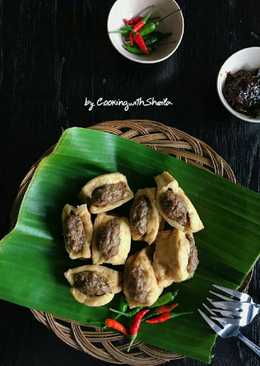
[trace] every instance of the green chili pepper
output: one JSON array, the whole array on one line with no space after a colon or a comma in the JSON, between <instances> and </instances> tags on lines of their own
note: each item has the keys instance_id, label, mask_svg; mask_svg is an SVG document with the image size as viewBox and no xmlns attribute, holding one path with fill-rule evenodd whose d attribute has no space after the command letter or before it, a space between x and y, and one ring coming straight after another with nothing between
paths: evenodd
<instances>
[{"instance_id":1,"label":"green chili pepper","mask_svg":"<svg viewBox=\"0 0 260 366\"><path fill-rule=\"evenodd\" d=\"M158 45L162 40L170 36L171 36L172 33L162 33L158 31L153 32L155 33L148 34L148 35L144 37L146 44L149 47L154 47Z\"/></svg>"},{"instance_id":2,"label":"green chili pepper","mask_svg":"<svg viewBox=\"0 0 260 366\"><path fill-rule=\"evenodd\" d=\"M111 308L109 310L114 313L115 313L120 316L130 317L130 313L124 312L122 312L118 310Z\"/></svg>"},{"instance_id":3,"label":"green chili pepper","mask_svg":"<svg viewBox=\"0 0 260 366\"><path fill-rule=\"evenodd\" d=\"M137 314L142 308L140 307L138 307L134 309L129 312L124 312L111 308L109 310L121 316L126 316L124 317L130 318Z\"/></svg>"},{"instance_id":4,"label":"green chili pepper","mask_svg":"<svg viewBox=\"0 0 260 366\"><path fill-rule=\"evenodd\" d=\"M167 292L159 297L159 299L149 308L154 308L159 307L165 305L166 305L171 302L175 299L178 293L178 290L174 292Z\"/></svg>"},{"instance_id":5,"label":"green chili pepper","mask_svg":"<svg viewBox=\"0 0 260 366\"><path fill-rule=\"evenodd\" d=\"M155 22L149 22L146 24L144 26L141 30L140 33L143 37L151 33L152 33L157 30L158 27L160 23L161 22L157 21Z\"/></svg>"},{"instance_id":6,"label":"green chili pepper","mask_svg":"<svg viewBox=\"0 0 260 366\"><path fill-rule=\"evenodd\" d=\"M158 35L156 33L158 32L153 32L155 33L152 33L144 37L145 41L147 46L154 47L159 41Z\"/></svg>"},{"instance_id":7,"label":"green chili pepper","mask_svg":"<svg viewBox=\"0 0 260 366\"><path fill-rule=\"evenodd\" d=\"M143 307L139 307L135 308L129 312L130 316L131 317L137 314L142 308Z\"/></svg>"},{"instance_id":8,"label":"green chili pepper","mask_svg":"<svg viewBox=\"0 0 260 366\"><path fill-rule=\"evenodd\" d=\"M128 308L128 305L124 297L125 296L121 296L119 302L118 311L121 312L117 314L114 319L117 319L122 316L122 314L126 313Z\"/></svg>"},{"instance_id":9,"label":"green chili pepper","mask_svg":"<svg viewBox=\"0 0 260 366\"><path fill-rule=\"evenodd\" d=\"M141 55L143 54L141 50L136 46L135 45L131 46L130 47L130 43L126 42L128 43L126 43L122 46L129 52L133 54Z\"/></svg>"},{"instance_id":10,"label":"green chili pepper","mask_svg":"<svg viewBox=\"0 0 260 366\"><path fill-rule=\"evenodd\" d=\"M127 36L128 35L131 30L132 32L132 27L128 25L124 25L126 26L122 26L119 30L113 31L108 32L111 33L119 33L124 36Z\"/></svg>"}]
</instances>

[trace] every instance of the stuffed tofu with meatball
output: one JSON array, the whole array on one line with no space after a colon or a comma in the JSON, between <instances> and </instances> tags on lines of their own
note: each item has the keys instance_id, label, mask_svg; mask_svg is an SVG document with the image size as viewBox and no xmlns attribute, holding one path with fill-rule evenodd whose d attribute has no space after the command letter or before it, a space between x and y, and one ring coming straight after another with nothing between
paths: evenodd
<instances>
[{"instance_id":1,"label":"stuffed tofu with meatball","mask_svg":"<svg viewBox=\"0 0 260 366\"><path fill-rule=\"evenodd\" d=\"M203 229L204 226L195 208L189 199L184 192L180 187L176 179L171 175L167 172L164 172L155 178L157 185L157 193L156 197L157 203L160 213L168 224L180 230L187 232L197 232Z\"/></svg>"},{"instance_id":2,"label":"stuffed tofu with meatball","mask_svg":"<svg viewBox=\"0 0 260 366\"><path fill-rule=\"evenodd\" d=\"M96 177L89 181L82 189L80 193L80 196L83 201L90 201L90 212L93 214L97 214L106 212L116 208L122 205L132 199L134 195L128 185L127 179L123 174L119 173L111 173Z\"/></svg>"},{"instance_id":3,"label":"stuffed tofu with meatball","mask_svg":"<svg viewBox=\"0 0 260 366\"><path fill-rule=\"evenodd\" d=\"M86 204L76 207L74 207L68 204L66 204L63 209L62 214L63 231L65 243L65 247L71 259L84 258L90 258L91 256L90 248L91 244L93 230L93 226L91 221L91 217Z\"/></svg>"},{"instance_id":4,"label":"stuffed tofu with meatball","mask_svg":"<svg viewBox=\"0 0 260 366\"><path fill-rule=\"evenodd\" d=\"M64 273L65 278L66 278L71 286L71 292L76 301L86 305L95 307L104 305L108 303L113 299L114 295L118 293L122 290L121 283L121 277L119 272L112 269L97 265L86 265L77 268L71 269Z\"/></svg>"},{"instance_id":5,"label":"stuffed tofu with meatball","mask_svg":"<svg viewBox=\"0 0 260 366\"><path fill-rule=\"evenodd\" d=\"M130 308L141 306L151 306L158 298L163 290L158 286L151 260L149 257L149 248L145 248L139 252L134 255L129 257L126 263L124 273L124 288L123 290Z\"/></svg>"},{"instance_id":6,"label":"stuffed tofu with meatball","mask_svg":"<svg viewBox=\"0 0 260 366\"><path fill-rule=\"evenodd\" d=\"M94 224L94 231L92 243L92 259L94 264L98 264L109 263L115 265L121 265L125 263L130 250L131 244L131 237L130 230L127 219L122 217L118 217L105 214L99 214L96 218Z\"/></svg>"},{"instance_id":7,"label":"stuffed tofu with meatball","mask_svg":"<svg viewBox=\"0 0 260 366\"><path fill-rule=\"evenodd\" d=\"M138 190L135 196L133 204L130 211L130 217L129 217L132 239L138 241L142 240L146 242L150 245L154 242L158 233L160 224L160 215L156 205L156 188L146 188Z\"/></svg>"},{"instance_id":8,"label":"stuffed tofu with meatball","mask_svg":"<svg viewBox=\"0 0 260 366\"><path fill-rule=\"evenodd\" d=\"M181 282L191 278L194 274L197 268L199 262L198 258L198 254L193 235L190 233L184 233L183 231L176 229L160 232L156 240L156 245L153 260L153 265L155 273L159 286L164 287L170 286L173 282Z\"/></svg>"}]
</instances>

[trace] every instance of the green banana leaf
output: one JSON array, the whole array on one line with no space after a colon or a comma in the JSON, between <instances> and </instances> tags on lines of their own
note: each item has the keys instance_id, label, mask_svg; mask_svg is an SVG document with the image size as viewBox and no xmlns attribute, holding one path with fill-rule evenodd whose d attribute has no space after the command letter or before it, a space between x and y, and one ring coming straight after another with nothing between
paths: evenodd
<instances>
[{"instance_id":1,"label":"green banana leaf","mask_svg":"<svg viewBox=\"0 0 260 366\"><path fill-rule=\"evenodd\" d=\"M62 208L65 203L78 204L78 192L87 181L95 176L109 172L120 171L128 177L129 183L133 190L154 184L153 177L166 169L175 176L195 205L205 225L205 229L196 235L196 242L199 250L200 264L194 279L179 285L178 300L180 311L193 311L192 315L181 317L160 325L143 325L139 338L148 344L206 362L210 362L215 336L199 316L196 310L205 299L212 283L237 288L252 268L259 255L260 249L260 201L259 194L233 184L222 178L141 145L123 139L107 133L79 128L72 128L65 131L51 154L40 162L22 202L16 226L0 243L0 298L30 308L51 313L59 317L83 323L102 323L109 313L109 305L97 308L87 307L77 303L70 294L69 287L63 276L63 271L83 263L69 260L65 252L62 238L60 217Z\"/></svg>"}]
</instances>

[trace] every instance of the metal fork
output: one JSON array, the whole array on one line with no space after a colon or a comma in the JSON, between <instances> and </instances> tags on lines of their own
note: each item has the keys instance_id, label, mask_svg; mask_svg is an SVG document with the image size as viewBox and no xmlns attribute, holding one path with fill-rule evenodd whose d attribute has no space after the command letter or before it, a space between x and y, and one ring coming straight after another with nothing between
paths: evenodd
<instances>
[{"instance_id":1,"label":"metal fork","mask_svg":"<svg viewBox=\"0 0 260 366\"><path fill-rule=\"evenodd\" d=\"M202 304L210 316L206 315L201 309L198 309L199 313L207 323L217 334L223 338L233 337L237 337L259 356L260 356L260 347L256 345L242 334L240 331L240 327L249 324L260 311L259 305L255 304L250 296L246 294L215 285L213 286L232 296L233 299L240 300L238 301L233 301L229 298L212 291L213 295L227 301L214 301L211 299L207 299L215 308L211 308L204 303ZM216 317L216 313L219 313L225 317ZM248 302L241 302L243 301L250 301Z\"/></svg>"},{"instance_id":2,"label":"metal fork","mask_svg":"<svg viewBox=\"0 0 260 366\"><path fill-rule=\"evenodd\" d=\"M255 304L252 297L246 293L237 291L238 290L233 290L225 287L213 284L212 286L217 289L223 292L228 295L222 295L218 293L215 291L210 290L210 293L222 299L231 301L236 300L242 302L246 302Z\"/></svg>"},{"instance_id":3,"label":"metal fork","mask_svg":"<svg viewBox=\"0 0 260 366\"><path fill-rule=\"evenodd\" d=\"M216 320L222 324L230 324L244 326L248 325L260 312L260 305L255 303L250 295L241 292L216 285L213 285L214 287L229 295L233 297L231 298L223 295L215 291L210 290L210 293L219 298L226 301L215 301L210 298L206 298L213 308L209 309L204 303L203 305L210 314L213 315L212 319ZM221 314L223 318L219 317Z\"/></svg>"},{"instance_id":4,"label":"metal fork","mask_svg":"<svg viewBox=\"0 0 260 366\"><path fill-rule=\"evenodd\" d=\"M256 345L242 334L240 331L240 326L238 325L227 324L223 325L219 325L208 317L202 310L198 309L198 310L200 314L207 323L217 334L223 338L236 337L237 337L243 342L253 351L260 357L260 347Z\"/></svg>"}]
</instances>

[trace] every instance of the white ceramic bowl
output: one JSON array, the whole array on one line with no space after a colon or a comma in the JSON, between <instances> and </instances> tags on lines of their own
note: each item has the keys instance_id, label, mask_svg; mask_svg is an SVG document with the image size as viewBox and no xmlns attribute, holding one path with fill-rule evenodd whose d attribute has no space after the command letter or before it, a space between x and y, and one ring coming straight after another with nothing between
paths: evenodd
<instances>
[{"instance_id":1,"label":"white ceramic bowl","mask_svg":"<svg viewBox=\"0 0 260 366\"><path fill-rule=\"evenodd\" d=\"M123 19L129 19L139 14L143 10L152 5L155 5L155 11L153 16L163 17L181 8L179 6L174 0L117 0L111 8L108 18L107 26L109 37L113 45L121 55L133 61L141 63L151 64L160 62L170 57L177 49L182 39L184 31L184 20L182 12L180 11L166 19L159 26L159 30L163 32L170 32L173 34L164 41L165 45L162 45L148 55L137 55L130 53L124 49L121 35L118 33L111 33L109 32L118 30L123 25Z\"/></svg>"},{"instance_id":2,"label":"white ceramic bowl","mask_svg":"<svg viewBox=\"0 0 260 366\"><path fill-rule=\"evenodd\" d=\"M217 84L217 90L221 101L228 111L238 118L245 121L252 122L260 123L260 111L256 118L253 118L238 112L233 109L228 103L225 98L223 94L223 87L228 73L233 73L237 71L242 69L249 70L260 68L260 47L249 47L251 48L246 48L239 51L230 56L225 62L221 68L218 75Z\"/></svg>"}]
</instances>

